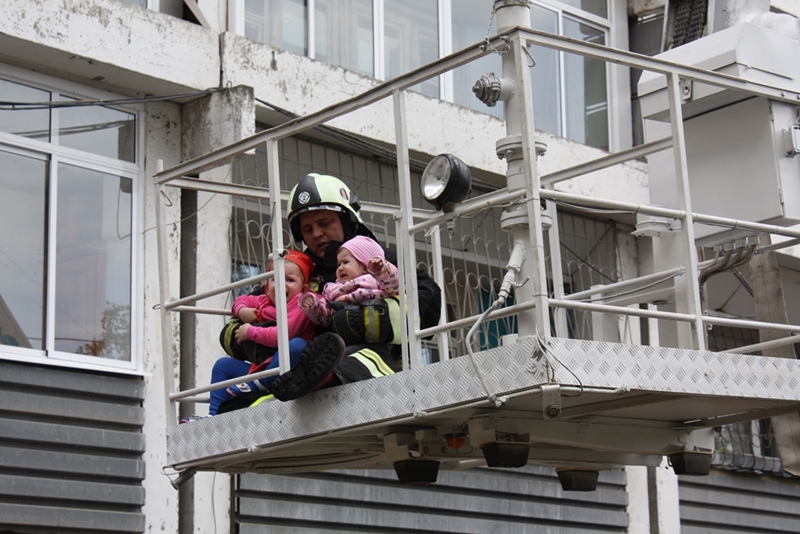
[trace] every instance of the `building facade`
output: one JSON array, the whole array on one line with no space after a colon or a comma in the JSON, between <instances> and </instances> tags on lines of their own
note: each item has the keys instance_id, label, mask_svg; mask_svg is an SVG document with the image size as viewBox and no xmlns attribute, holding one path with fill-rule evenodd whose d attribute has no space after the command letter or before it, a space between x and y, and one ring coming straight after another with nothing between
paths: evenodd
<instances>
[{"instance_id":1,"label":"building facade","mask_svg":"<svg viewBox=\"0 0 800 534\"><path fill-rule=\"evenodd\" d=\"M267 0L263 1L67 0L60 2L9 0L0 4L0 219L3 223L0 274L0 530L14 532L294 532L328 531L423 532L795 532L800 530L800 483L782 475L766 429L742 425L720 432L716 467L706 479L675 477L667 468L633 468L603 472L596 493L564 493L552 468L481 469L443 474L437 484L421 488L399 485L389 473L349 470L289 476L200 474L176 492L166 471L166 426L174 424L164 391L208 383L212 362L221 354L217 339L222 317L184 315L172 325L181 342L166 356L162 352L155 202L166 210L169 257L193 268L170 273L170 285L186 295L231 282L232 273L251 274L266 266L264 208L201 192L156 196L153 176L159 169L195 158L262 130L343 100L497 32L490 0ZM543 48L531 50L537 131L548 147L539 170L545 174L640 143L635 78L625 69ZM505 167L495 154L495 141L503 137L502 106L485 107L470 90L478 77L501 68L495 53L421 86L408 96L412 172L417 180L425 162L438 153L457 153L472 168L478 190L490 191L504 184ZM351 184L362 201L391 205L397 202L393 125L376 126L371 118L392 112L381 103L334 121L312 136L286 139L281 143L282 186L287 190L309 171L334 174ZM566 292L575 292L647 270L647 240L630 236L631 221L566 210L558 214ZM530 27L588 42L652 54L652 27L662 30L666 6L661 2L535 0ZM503 268L495 253L509 247L496 219L465 223L449 236L444 293L452 319L484 310L494 287L476 273ZM564 190L635 203L649 202L648 165L636 161L564 183ZM250 160L216 171L218 180L265 186L264 155L258 150ZM577 314L570 318L570 337L591 339L591 319ZM789 256L781 260L788 302L797 270ZM513 323L499 323L483 333L486 345L513 331ZM394 238L384 215L367 220L386 243ZM776 0L772 8L798 16L797 8ZM164 366L173 369L174 384L163 384ZM639 325L623 325L623 334L639 335ZM225 309L230 299L216 298L209 305ZM200 405L181 407L184 413L205 409Z\"/></svg>"}]
</instances>

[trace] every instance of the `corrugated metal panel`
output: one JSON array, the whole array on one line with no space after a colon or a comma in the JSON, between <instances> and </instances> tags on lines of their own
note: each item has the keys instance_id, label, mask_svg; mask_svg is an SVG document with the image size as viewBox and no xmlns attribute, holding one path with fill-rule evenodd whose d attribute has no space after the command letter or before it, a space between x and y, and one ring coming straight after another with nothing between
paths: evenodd
<instances>
[{"instance_id":1,"label":"corrugated metal panel","mask_svg":"<svg viewBox=\"0 0 800 534\"><path fill-rule=\"evenodd\" d=\"M500 533L559 533L624 532L628 526L624 471L607 471L601 473L597 492L563 492L553 469L537 467L527 467L516 470L478 468L467 471L440 471L437 484L416 486L398 483L392 471L334 471L312 475L279 476L275 475L240 475L237 493L237 522L240 526L240 534L263 532L302 532L306 533L340 531L377 532Z\"/></svg>"},{"instance_id":2,"label":"corrugated metal panel","mask_svg":"<svg viewBox=\"0 0 800 534\"><path fill-rule=\"evenodd\" d=\"M800 532L800 480L787 478L721 471L713 471L708 477L679 477L679 483L681 527L684 534L706 534L750 532L793 533Z\"/></svg>"},{"instance_id":3,"label":"corrugated metal panel","mask_svg":"<svg viewBox=\"0 0 800 534\"><path fill-rule=\"evenodd\" d=\"M121 377L0 361L0 531L49 532L145 532L145 519L141 510L145 499L143 486L145 440L142 432L144 383L139 377Z\"/></svg>"}]
</instances>

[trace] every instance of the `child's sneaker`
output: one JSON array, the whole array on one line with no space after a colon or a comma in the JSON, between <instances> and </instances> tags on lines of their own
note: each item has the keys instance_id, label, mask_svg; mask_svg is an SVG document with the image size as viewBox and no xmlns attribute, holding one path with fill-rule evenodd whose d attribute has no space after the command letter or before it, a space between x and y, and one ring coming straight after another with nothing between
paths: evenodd
<instances>
[{"instance_id":1,"label":"child's sneaker","mask_svg":"<svg viewBox=\"0 0 800 534\"><path fill-rule=\"evenodd\" d=\"M292 400L312 391L327 379L344 357L345 349L345 344L341 337L333 333L328 332L320 335L313 339L304 349L297 365L276 379L270 386L270 392L278 399L282 401Z\"/></svg>"},{"instance_id":2,"label":"child's sneaker","mask_svg":"<svg viewBox=\"0 0 800 534\"><path fill-rule=\"evenodd\" d=\"M208 415L203 416L197 415L191 415L180 419L179 424L185 424L194 421L203 419L208 418L214 416Z\"/></svg>"},{"instance_id":3,"label":"child's sneaker","mask_svg":"<svg viewBox=\"0 0 800 534\"><path fill-rule=\"evenodd\" d=\"M232 397L237 397L243 393L247 393L251 391L250 387L246 382L241 384L235 385L226 388L227 393Z\"/></svg>"}]
</instances>

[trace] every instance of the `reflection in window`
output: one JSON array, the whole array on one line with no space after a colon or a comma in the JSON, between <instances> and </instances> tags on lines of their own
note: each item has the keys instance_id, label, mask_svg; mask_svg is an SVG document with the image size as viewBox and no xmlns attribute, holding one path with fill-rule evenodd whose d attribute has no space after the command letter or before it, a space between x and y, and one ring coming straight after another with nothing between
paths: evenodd
<instances>
[{"instance_id":1,"label":"reflection in window","mask_svg":"<svg viewBox=\"0 0 800 534\"><path fill-rule=\"evenodd\" d=\"M389 79L402 75L439 58L439 10L449 11L452 42L442 48L457 51L482 40L487 34L488 21L493 21L489 34L496 34L496 21L492 16L491 3L486 0L383 0L383 36L374 35L373 0L314 0L313 20L309 20L307 0L245 0L245 37L365 74ZM606 150L609 144L606 66L603 62L562 53L543 47L532 46L530 51L537 65L531 69L535 128ZM534 0L531 5L531 28L605 45L609 25L599 18L608 20L608 0ZM491 108L477 100L472 92L473 85L482 75L492 72L499 77L502 73L500 56L491 54L452 71L453 101L457 104L500 117L504 111L502 102ZM412 89L436 98L440 97L439 77L422 83ZM308 28L311 24L314 36L313 50L309 49ZM583 10L586 19L576 19L576 10Z\"/></svg>"},{"instance_id":2,"label":"reflection in window","mask_svg":"<svg viewBox=\"0 0 800 534\"><path fill-rule=\"evenodd\" d=\"M314 26L315 46L314 55L315 59L340 66L368 76L374 76L374 40L372 0L316 0Z\"/></svg>"},{"instance_id":3,"label":"reflection in window","mask_svg":"<svg viewBox=\"0 0 800 534\"><path fill-rule=\"evenodd\" d=\"M45 223L46 219L45 196L48 164L41 160L0 151L0 212L0 272L0 345L13 346L43 350L44 346L44 292L46 273Z\"/></svg>"},{"instance_id":4,"label":"reflection in window","mask_svg":"<svg viewBox=\"0 0 800 534\"><path fill-rule=\"evenodd\" d=\"M303 0L245 0L245 37L260 42L279 48L302 55L308 55L307 21L307 2Z\"/></svg>"},{"instance_id":5,"label":"reflection in window","mask_svg":"<svg viewBox=\"0 0 800 534\"><path fill-rule=\"evenodd\" d=\"M408 72L435 60L439 57L438 12L438 0L385 0L384 7L385 14L384 18L386 79L390 79ZM413 89L433 97L439 97L439 84L438 77L424 82Z\"/></svg>"},{"instance_id":6,"label":"reflection in window","mask_svg":"<svg viewBox=\"0 0 800 534\"><path fill-rule=\"evenodd\" d=\"M134 155L135 141L134 137L135 127L134 115L102 106L80 106L59 109L59 145L68 147L112 158L130 162L134 162ZM63 100L76 100L62 96Z\"/></svg>"},{"instance_id":7,"label":"reflection in window","mask_svg":"<svg viewBox=\"0 0 800 534\"><path fill-rule=\"evenodd\" d=\"M606 67L603 61L565 53L564 62L568 137L578 142L607 150L609 145L608 126L608 112L606 82ZM565 17L564 22L564 36L598 44L605 44L605 35L604 31Z\"/></svg>"},{"instance_id":8,"label":"reflection in window","mask_svg":"<svg viewBox=\"0 0 800 534\"><path fill-rule=\"evenodd\" d=\"M132 180L62 164L58 166L56 244L56 277L55 350L119 360L130 361L131 318L131 238Z\"/></svg>"},{"instance_id":9,"label":"reflection in window","mask_svg":"<svg viewBox=\"0 0 800 534\"><path fill-rule=\"evenodd\" d=\"M608 18L607 4L607 0L559 0L563 3L583 10L593 14L604 18Z\"/></svg>"},{"instance_id":10,"label":"reflection in window","mask_svg":"<svg viewBox=\"0 0 800 534\"><path fill-rule=\"evenodd\" d=\"M531 73L535 128L599 148L607 148L609 143L607 110L606 69L604 62L561 53L545 47L530 46L530 50L536 64ZM568 17L553 8L531 3L531 28L605 45L605 31ZM490 109L476 99L471 90L473 84L484 74L491 72L501 76L500 58L495 53L453 71L454 101L458 104L502 117L502 103ZM479 0L463 0L458 9L453 9L452 22L453 50L459 50L483 39L486 34L486 15L483 3ZM597 14L605 13L606 1L593 2L575 0L567 3ZM491 34L496 33L496 25L492 24Z\"/></svg>"},{"instance_id":11,"label":"reflection in window","mask_svg":"<svg viewBox=\"0 0 800 534\"><path fill-rule=\"evenodd\" d=\"M563 136L561 108L561 85L559 59L559 53L555 50L543 47L531 46L530 51L536 63L535 67L531 69L532 91L534 102L534 124L536 129ZM558 34L558 13L532 4L531 9L531 27L535 29Z\"/></svg>"},{"instance_id":12,"label":"reflection in window","mask_svg":"<svg viewBox=\"0 0 800 534\"><path fill-rule=\"evenodd\" d=\"M50 134L50 118L48 109L27 110L23 109L2 109L0 113L0 131L6 132L47 142ZM14 103L44 103L50 101L50 92L0 79L0 101Z\"/></svg>"},{"instance_id":13,"label":"reflection in window","mask_svg":"<svg viewBox=\"0 0 800 534\"><path fill-rule=\"evenodd\" d=\"M483 75L493 71L499 78L502 73L501 57L496 54L491 54L453 70L453 86L454 103L491 114L499 118L503 117L503 103L499 102L493 107L489 107L479 101L472 91L473 84ZM479 41L486 35L487 27L487 19L490 8L484 0L460 0L458 9L452 9L452 21L453 51L458 51ZM497 33L496 20L492 17L492 27L489 33L493 35Z\"/></svg>"}]
</instances>

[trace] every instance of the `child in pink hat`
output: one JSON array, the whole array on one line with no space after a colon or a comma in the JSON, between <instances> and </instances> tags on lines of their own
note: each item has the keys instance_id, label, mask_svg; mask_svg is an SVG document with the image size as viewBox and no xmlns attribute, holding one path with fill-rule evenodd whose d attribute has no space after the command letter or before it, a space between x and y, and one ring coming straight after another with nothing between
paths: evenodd
<instances>
[{"instance_id":1,"label":"child in pink hat","mask_svg":"<svg viewBox=\"0 0 800 534\"><path fill-rule=\"evenodd\" d=\"M371 238L359 235L342 244L337 254L336 282L331 282L325 285L321 295L307 290L300 299L299 306L310 320L316 324L326 326L330 325L330 317L344 304L358 304L370 300L397 296L399 292L399 283L396 266L386 260L383 248Z\"/></svg>"}]
</instances>

